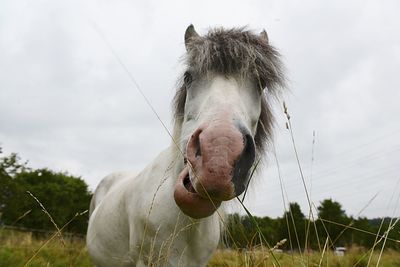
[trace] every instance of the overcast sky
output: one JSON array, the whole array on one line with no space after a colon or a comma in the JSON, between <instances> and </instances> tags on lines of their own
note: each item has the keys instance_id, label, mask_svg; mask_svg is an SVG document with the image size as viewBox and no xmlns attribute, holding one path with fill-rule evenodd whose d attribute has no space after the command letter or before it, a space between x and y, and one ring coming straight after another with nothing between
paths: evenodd
<instances>
[{"instance_id":1,"label":"overcast sky","mask_svg":"<svg viewBox=\"0 0 400 267\"><path fill-rule=\"evenodd\" d=\"M208 28L216 26L232 27L246 25L257 32L266 29L271 43L279 49L286 65L289 82L288 90L284 97L290 112L297 149L307 184L311 184L311 199L317 206L325 197L340 201L348 214L372 217L400 215L396 203L400 190L398 183L400 179L400 1L394 1L242 1L119 1L41 1L1 0L0 5L0 143L5 153L16 152L34 168L46 167L80 176L94 189L102 177L113 171L122 170L139 171L171 142L168 135L114 56L104 39L108 41L134 77L164 122L171 128L170 102L183 69L180 59L184 52L183 34L188 24L193 23L200 34L206 33ZM300 203L304 214L308 211L306 199L289 133L285 128L285 119L280 103L275 103L276 122L275 141L276 153L288 201ZM276 161L271 152L265 167L247 201L248 208L256 215L280 216L284 213ZM315 131L315 143L313 147L313 131ZM376 198L367 205L376 193Z\"/></svg>"}]
</instances>

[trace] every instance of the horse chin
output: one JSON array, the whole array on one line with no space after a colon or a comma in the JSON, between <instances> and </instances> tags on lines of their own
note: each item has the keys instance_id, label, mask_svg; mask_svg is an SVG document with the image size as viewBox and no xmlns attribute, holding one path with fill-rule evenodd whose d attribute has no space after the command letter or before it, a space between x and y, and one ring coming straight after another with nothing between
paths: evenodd
<instances>
[{"instance_id":1,"label":"horse chin","mask_svg":"<svg viewBox=\"0 0 400 267\"><path fill-rule=\"evenodd\" d=\"M193 185L189 176L189 169L187 165L179 175L175 186L174 197L175 201L178 206L182 211L186 215L196 219L204 218L212 215L220 205L221 201L214 200L209 198L206 198L197 193Z\"/></svg>"}]
</instances>

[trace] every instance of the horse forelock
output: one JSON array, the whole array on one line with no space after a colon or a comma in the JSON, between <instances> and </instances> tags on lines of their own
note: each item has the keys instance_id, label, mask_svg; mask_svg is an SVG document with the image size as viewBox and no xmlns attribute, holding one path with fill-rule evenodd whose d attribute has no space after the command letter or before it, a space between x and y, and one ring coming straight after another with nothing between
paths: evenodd
<instances>
[{"instance_id":1,"label":"horse forelock","mask_svg":"<svg viewBox=\"0 0 400 267\"><path fill-rule=\"evenodd\" d=\"M279 52L262 37L244 28L238 28L228 29L219 28L211 30L206 36L192 39L188 45L188 51L186 55L186 64L188 69L195 74L200 75L205 75L209 72L212 72L224 75L238 75L242 77L247 77L259 79L264 83L270 93L276 94L279 88L283 88L285 83L283 72L283 66L281 61Z\"/></svg>"},{"instance_id":2,"label":"horse forelock","mask_svg":"<svg viewBox=\"0 0 400 267\"><path fill-rule=\"evenodd\" d=\"M280 89L285 87L285 81L283 67L279 52L264 39L260 36L243 28L237 28L229 29L217 28L209 31L207 35L193 39L188 45L187 53L185 57L186 68L195 75L203 76L211 73L215 73L226 76L234 76L258 79L266 88L261 101L261 112L255 136L255 143L258 154L262 156L265 149L272 137L272 132L273 118L271 108L269 103L266 99L266 95L273 96L279 95ZM187 86L182 79L174 98L173 103L175 124L180 126L183 121Z\"/></svg>"}]
</instances>

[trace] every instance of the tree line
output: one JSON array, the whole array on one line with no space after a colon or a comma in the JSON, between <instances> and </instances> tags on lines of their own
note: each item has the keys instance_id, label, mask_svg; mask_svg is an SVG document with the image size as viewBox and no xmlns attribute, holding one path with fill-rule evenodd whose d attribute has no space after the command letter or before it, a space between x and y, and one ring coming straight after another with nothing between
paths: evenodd
<instances>
[{"instance_id":1,"label":"tree line","mask_svg":"<svg viewBox=\"0 0 400 267\"><path fill-rule=\"evenodd\" d=\"M321 251L325 248L332 249L336 247L350 247L357 246L367 248L380 248L385 242L385 248L400 249L400 226L398 223L398 218L383 218L369 219L365 217L361 217L355 218L346 214L340 203L330 199L324 199L317 208L318 213L314 219L304 215L298 203L290 203L288 208L281 217L276 218L251 216L249 215L242 216L236 213L229 215L226 225L226 237L225 244L231 248L253 248L261 245L273 247L278 244L279 248L288 251L295 251L314 250Z\"/></svg>"},{"instance_id":2,"label":"tree line","mask_svg":"<svg viewBox=\"0 0 400 267\"><path fill-rule=\"evenodd\" d=\"M323 247L332 248L340 246L350 247L357 246L368 248L375 246L380 247L385 240L385 247L400 249L400 227L395 219L387 218L369 219L365 217L355 218L346 214L341 204L331 199L324 199L317 208L318 212L313 219L305 216L298 203L290 203L283 215L277 218L263 217L256 217L249 215L229 214L224 225L225 233L222 241L223 245L232 248L250 248L268 244L272 246L279 243L279 248L284 250L301 251L308 249L323 251ZM28 163L21 160L17 154L3 155L0 146L0 226L5 225L35 229L54 231L56 226L67 232L85 234L87 229L89 204L92 195L85 181L80 177L76 177L65 172L57 172L47 169L33 169L28 167Z\"/></svg>"}]
</instances>

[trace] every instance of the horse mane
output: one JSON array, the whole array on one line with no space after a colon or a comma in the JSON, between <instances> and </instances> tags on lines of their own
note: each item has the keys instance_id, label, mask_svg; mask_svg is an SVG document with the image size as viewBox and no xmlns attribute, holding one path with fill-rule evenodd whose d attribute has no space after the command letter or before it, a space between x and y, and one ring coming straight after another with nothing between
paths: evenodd
<instances>
[{"instance_id":1,"label":"horse mane","mask_svg":"<svg viewBox=\"0 0 400 267\"><path fill-rule=\"evenodd\" d=\"M236 76L254 79L259 83L260 87L265 88L261 101L261 112L256 131L255 138L255 142L257 154L263 155L267 145L271 141L272 135L273 118L270 105L266 98L269 96L278 96L281 89L285 87L285 80L283 68L279 52L262 37L244 28L235 28L231 29L217 28L209 31L207 35L191 40L187 47L187 53L184 59L185 61L187 70L197 75L206 75L211 72L227 76ZM181 125L183 120L187 86L183 78L173 100L174 119L176 124Z\"/></svg>"}]
</instances>

